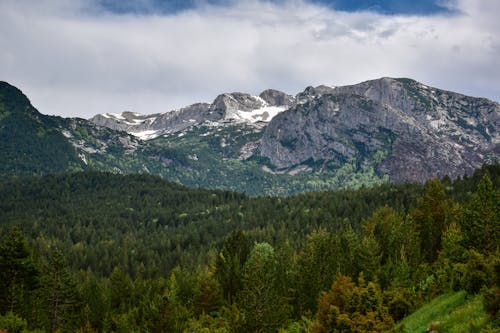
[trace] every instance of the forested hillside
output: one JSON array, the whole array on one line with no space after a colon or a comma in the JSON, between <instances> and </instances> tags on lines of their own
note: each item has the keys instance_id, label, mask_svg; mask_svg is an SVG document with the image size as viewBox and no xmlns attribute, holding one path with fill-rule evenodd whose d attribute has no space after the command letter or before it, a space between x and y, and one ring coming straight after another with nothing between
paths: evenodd
<instances>
[{"instance_id":1,"label":"forested hillside","mask_svg":"<svg viewBox=\"0 0 500 333\"><path fill-rule=\"evenodd\" d=\"M76 170L81 170L83 165L75 149L60 132L57 127L60 118L42 115L31 105L27 97L18 89L0 80L0 178L15 175L39 175L43 174Z\"/></svg>"},{"instance_id":2,"label":"forested hillside","mask_svg":"<svg viewBox=\"0 0 500 333\"><path fill-rule=\"evenodd\" d=\"M231 192L187 188L149 175L120 175L104 173L79 173L5 180L0 183L0 328L13 332L29 331L46 332L294 332L387 332L405 329L399 322L423 304L444 293L461 290L484 309L485 317L470 330L491 332L499 328L500 286L500 165L482 167L471 177L452 182L447 179L430 181L425 184L382 185L371 189L310 193L288 198L251 197Z\"/></svg>"}]
</instances>

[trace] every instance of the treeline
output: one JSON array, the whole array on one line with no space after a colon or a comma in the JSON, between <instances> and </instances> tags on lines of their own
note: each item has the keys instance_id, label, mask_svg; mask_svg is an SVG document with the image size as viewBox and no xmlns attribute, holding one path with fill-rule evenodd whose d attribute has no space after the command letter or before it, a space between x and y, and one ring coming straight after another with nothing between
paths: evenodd
<instances>
[{"instance_id":1,"label":"treeline","mask_svg":"<svg viewBox=\"0 0 500 333\"><path fill-rule=\"evenodd\" d=\"M397 322L435 296L451 290L465 290L471 294L484 293L484 307L491 317L483 325L484 330L498 328L500 300L500 165L483 167L472 176L452 182L448 179L430 181L425 184L383 185L372 189L311 193L289 198L252 198L232 192L189 189L148 175L123 176L99 173L84 173L9 180L0 184L0 329L55 332L274 332L384 332L398 331Z\"/></svg>"}]
</instances>

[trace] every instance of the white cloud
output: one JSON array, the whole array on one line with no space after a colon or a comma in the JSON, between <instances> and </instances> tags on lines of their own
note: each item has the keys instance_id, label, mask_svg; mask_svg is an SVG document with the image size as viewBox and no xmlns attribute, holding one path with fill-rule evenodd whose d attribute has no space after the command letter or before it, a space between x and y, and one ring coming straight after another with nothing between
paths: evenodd
<instances>
[{"instance_id":1,"label":"white cloud","mask_svg":"<svg viewBox=\"0 0 500 333\"><path fill-rule=\"evenodd\" d=\"M264 3L256 0L238 1L229 7L204 6L172 15L120 15L99 11L98 6L87 1L42 0L2 0L0 8L0 80L6 80L23 90L42 113L87 117L97 113L130 110L146 113L160 112L200 101L210 102L219 93L230 91L258 92L270 87L296 93L309 85L328 84L333 85L350 84L383 76L411 77L437 87L500 100L500 23L496 16L500 11L500 2L491 0L463 0L453 3L462 14L426 16L388 16L366 12L352 13L339 12L300 1L285 1L280 4Z\"/></svg>"}]
</instances>

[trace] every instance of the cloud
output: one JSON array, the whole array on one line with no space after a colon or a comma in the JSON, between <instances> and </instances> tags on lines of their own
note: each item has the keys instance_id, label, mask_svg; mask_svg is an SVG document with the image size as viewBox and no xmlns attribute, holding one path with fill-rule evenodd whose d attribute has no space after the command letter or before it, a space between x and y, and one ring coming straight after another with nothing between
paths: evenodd
<instances>
[{"instance_id":1,"label":"cloud","mask_svg":"<svg viewBox=\"0 0 500 333\"><path fill-rule=\"evenodd\" d=\"M298 0L267 2L255 0L236 1L226 7L202 2L192 9L168 14L149 14L116 13L104 10L98 2L79 0L3 0L0 5L0 80L6 80L22 89L42 113L86 117L97 113L130 110L145 113L161 112L199 101L211 102L219 93L233 91L257 93L267 88L276 88L295 94L309 85L327 84L334 85L350 84L383 76L411 77L431 85L472 95L500 100L500 24L496 17L500 2L485 0L451 2L456 12L429 16L385 15L369 12L340 12L320 5Z\"/></svg>"}]
</instances>

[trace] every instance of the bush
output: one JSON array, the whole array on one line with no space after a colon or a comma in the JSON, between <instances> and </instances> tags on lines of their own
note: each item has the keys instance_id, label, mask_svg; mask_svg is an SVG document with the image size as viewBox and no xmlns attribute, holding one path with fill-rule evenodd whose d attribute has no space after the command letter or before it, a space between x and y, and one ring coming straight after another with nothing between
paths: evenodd
<instances>
[{"instance_id":1,"label":"bush","mask_svg":"<svg viewBox=\"0 0 500 333\"><path fill-rule=\"evenodd\" d=\"M463 278L463 286L466 291L471 294L478 294L483 286L490 286L492 274L491 269L488 264L486 260L482 254L474 250L469 250L469 258L465 266L465 272Z\"/></svg>"},{"instance_id":2,"label":"bush","mask_svg":"<svg viewBox=\"0 0 500 333\"><path fill-rule=\"evenodd\" d=\"M5 330L10 333L20 333L25 332L26 328L27 328L27 324L26 320L9 311L4 316L0 316L0 330Z\"/></svg>"}]
</instances>

